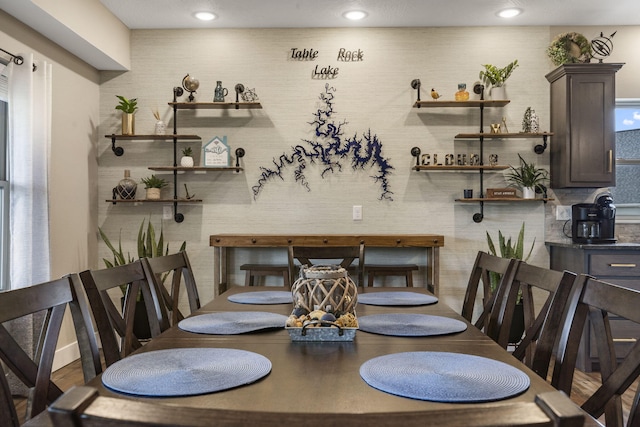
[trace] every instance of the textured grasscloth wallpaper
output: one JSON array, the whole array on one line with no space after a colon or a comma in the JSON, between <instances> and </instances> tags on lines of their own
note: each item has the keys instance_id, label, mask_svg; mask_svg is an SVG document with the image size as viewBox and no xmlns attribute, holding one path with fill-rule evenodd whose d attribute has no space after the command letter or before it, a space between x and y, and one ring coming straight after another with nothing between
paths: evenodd
<instances>
[{"instance_id":1,"label":"textured grasscloth wallpaper","mask_svg":"<svg viewBox=\"0 0 640 427\"><path fill-rule=\"evenodd\" d=\"M523 221L527 223L526 242L537 241L531 263L548 266L548 254L544 245L545 233L560 234L561 223L551 219L552 203L487 204L484 221L478 225L471 220L479 206L454 202L466 187L479 191L477 173L418 173L411 170L414 161L409 151L415 146L432 155L480 153L477 141L453 139L455 134L479 132L479 109L452 108L412 109L416 94L409 82L418 77L423 83L423 100L434 87L446 99L452 100L459 82L471 89L484 63L503 66L517 58L520 64L507 83L507 94L511 101L506 107L485 109L485 130L505 116L510 132L519 131L525 109L530 106L539 114L541 131L549 129L549 90L545 75L554 68L544 53L550 38L549 27L489 28L201 30L134 31L132 38L132 70L126 73L102 72L99 136L120 131L115 94L138 98L140 109L135 117L138 134L152 133L155 121L151 109L158 109L171 130L174 123L168 103L172 98L172 90L187 73L201 81L195 100L211 102L217 79L232 93L237 82L257 91L263 110L193 110L177 112L178 133L200 135L203 143L179 142L179 149L188 145L197 150L215 136L227 136L232 152L240 146L246 150L241 174L216 172L180 174L179 194L183 194L182 182L205 203L179 207L186 217L182 224L162 219L162 205L113 205L104 202L127 168L136 181L151 174L147 167L173 164L171 142L123 141L124 156L114 157L108 139L102 137L99 146L99 223L113 239L122 231L123 246L133 251L138 227L144 217L162 228L173 250L185 239L205 301L212 297L213 249L208 246L209 235L219 233L429 233L445 235L446 245L441 251L441 290L444 300L457 308L476 252L486 249L486 231L497 237L498 230L515 237ZM378 168L368 163L362 168L352 168L353 152L345 157L333 156L333 170L327 170L320 160L308 161L304 170L307 187L295 181L295 164L281 169L281 174L266 182L256 197L253 190L265 168L273 170L281 155L303 150L312 151L314 143L326 145L328 138L316 137L314 123L318 111L326 111L326 103L319 98L328 84L333 90L331 123L340 127L339 141L366 141L368 135L382 145L381 158L391 166L386 197L382 194ZM486 141L484 155L499 153L499 163L518 163L518 153L544 167L549 167L548 152L537 156L532 149L540 141L515 139ZM259 260L285 262L284 252L237 250L231 257L232 266ZM485 187L505 187L503 173L486 173ZM339 62L339 50L360 51L362 61ZM293 49L318 51L314 61L290 58ZM421 252L405 249L400 256L424 266ZM351 220L353 205L363 206L363 221ZM368 262L390 261L374 250L367 253ZM338 70L335 79L314 75L315 70ZM588 192L577 192L569 197L591 197ZM234 276L234 283L244 282L239 270ZM109 255L103 245L100 256ZM566 193L561 204L568 204Z\"/></svg>"}]
</instances>

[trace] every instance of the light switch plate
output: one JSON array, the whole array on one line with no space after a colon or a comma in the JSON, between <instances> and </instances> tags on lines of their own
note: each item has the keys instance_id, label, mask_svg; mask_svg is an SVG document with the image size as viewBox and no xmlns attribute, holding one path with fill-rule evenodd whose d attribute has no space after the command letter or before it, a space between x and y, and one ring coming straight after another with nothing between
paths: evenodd
<instances>
[{"instance_id":1,"label":"light switch plate","mask_svg":"<svg viewBox=\"0 0 640 427\"><path fill-rule=\"evenodd\" d=\"M173 213L172 209L172 205L164 205L163 208L163 219L168 220L172 219Z\"/></svg>"},{"instance_id":2,"label":"light switch plate","mask_svg":"<svg viewBox=\"0 0 640 427\"><path fill-rule=\"evenodd\" d=\"M354 205L353 208L352 214L354 222L355 221L363 220L362 219L363 212L362 210L362 206L360 205Z\"/></svg>"},{"instance_id":3,"label":"light switch plate","mask_svg":"<svg viewBox=\"0 0 640 427\"><path fill-rule=\"evenodd\" d=\"M572 211L572 210L571 206L563 205L557 205L556 208L556 220L562 220L566 221L571 219Z\"/></svg>"}]
</instances>

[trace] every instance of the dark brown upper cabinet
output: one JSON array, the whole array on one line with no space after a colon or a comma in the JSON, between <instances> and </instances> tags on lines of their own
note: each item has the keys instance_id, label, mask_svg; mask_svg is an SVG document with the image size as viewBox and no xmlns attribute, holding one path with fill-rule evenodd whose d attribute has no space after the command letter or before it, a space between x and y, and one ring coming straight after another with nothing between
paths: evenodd
<instances>
[{"instance_id":1,"label":"dark brown upper cabinet","mask_svg":"<svg viewBox=\"0 0 640 427\"><path fill-rule=\"evenodd\" d=\"M551 188L606 187L615 185L615 73L625 64L619 63L588 63L584 64L563 64L545 76L551 85L550 94L551 129L554 136L550 145L550 162Z\"/></svg>"}]
</instances>

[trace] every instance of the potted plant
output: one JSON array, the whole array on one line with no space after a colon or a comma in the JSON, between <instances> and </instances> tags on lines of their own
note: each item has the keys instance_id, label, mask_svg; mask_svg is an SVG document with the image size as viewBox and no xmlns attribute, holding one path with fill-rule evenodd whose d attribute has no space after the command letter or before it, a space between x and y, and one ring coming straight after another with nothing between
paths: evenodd
<instances>
[{"instance_id":1,"label":"potted plant","mask_svg":"<svg viewBox=\"0 0 640 427\"><path fill-rule=\"evenodd\" d=\"M520 166L518 167L510 166L510 170L506 176L507 180L512 184L509 185L520 187L524 198L531 199L535 198L536 190L544 191L545 187L543 183L548 180L548 172L544 169L536 167L534 163L528 163L518 154L520 161Z\"/></svg>"},{"instance_id":2,"label":"potted plant","mask_svg":"<svg viewBox=\"0 0 640 427\"><path fill-rule=\"evenodd\" d=\"M490 95L492 99L506 99L506 95L504 87L506 81L518 65L517 59L502 68L499 68L490 64L485 64L481 65L486 69L480 71L479 76L485 87L491 86Z\"/></svg>"},{"instance_id":3,"label":"potted plant","mask_svg":"<svg viewBox=\"0 0 640 427\"><path fill-rule=\"evenodd\" d=\"M163 178L159 178L152 174L151 177L146 177L141 180L145 185L145 189L147 190L146 195L146 199L151 200L156 200L160 199L160 194L162 188L167 186L169 184Z\"/></svg>"},{"instance_id":4,"label":"potted plant","mask_svg":"<svg viewBox=\"0 0 640 427\"><path fill-rule=\"evenodd\" d=\"M155 230L150 220L147 225L145 233L145 222L144 218L138 230L137 241L137 250L138 258L147 257L156 257L170 254L168 242L165 247L162 226L157 241ZM99 233L103 241L107 246L113 255L113 259L102 258L107 269L115 266L124 265L135 261L128 251L125 257L122 247L121 234L119 237L117 250L103 230L99 227ZM134 334L139 338L151 338L148 319L146 317L147 314L141 292L136 297L136 308L134 316ZM183 252L186 248L186 242L183 242L179 250ZM123 295L127 289L127 285L120 285ZM161 278L164 283L166 275ZM124 296L122 298L122 305L124 302Z\"/></svg>"},{"instance_id":5,"label":"potted plant","mask_svg":"<svg viewBox=\"0 0 640 427\"><path fill-rule=\"evenodd\" d=\"M183 157L182 155L180 162L180 163L182 167L193 167L194 165L194 160L192 156L193 154L191 147L187 147L182 150Z\"/></svg>"},{"instance_id":6,"label":"potted plant","mask_svg":"<svg viewBox=\"0 0 640 427\"><path fill-rule=\"evenodd\" d=\"M134 114L138 108L137 105L137 98L128 99L119 95L115 96L121 101L114 109L122 111L122 135L135 135L135 118Z\"/></svg>"},{"instance_id":7,"label":"potted plant","mask_svg":"<svg viewBox=\"0 0 640 427\"><path fill-rule=\"evenodd\" d=\"M524 245L525 223L523 222L516 241L512 243L511 236L507 240L499 229L498 236L499 254L496 247L488 231L486 232L488 248L491 255L522 260L526 262L531 256L535 243L535 237L527 254L524 258ZM522 302L522 296L520 292L517 298L509 336L509 343L515 343L519 342L524 332L524 308ZM489 272L490 287L492 292L496 291L501 276L495 272Z\"/></svg>"}]
</instances>

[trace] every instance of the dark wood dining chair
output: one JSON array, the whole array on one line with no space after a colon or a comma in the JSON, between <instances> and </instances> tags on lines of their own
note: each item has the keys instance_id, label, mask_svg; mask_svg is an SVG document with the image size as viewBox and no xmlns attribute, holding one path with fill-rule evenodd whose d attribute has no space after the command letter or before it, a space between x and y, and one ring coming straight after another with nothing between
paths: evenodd
<instances>
[{"instance_id":1,"label":"dark wood dining chair","mask_svg":"<svg viewBox=\"0 0 640 427\"><path fill-rule=\"evenodd\" d=\"M364 243L357 246L340 246L324 247L302 246L289 246L288 251L288 260L291 279L291 284L293 284L297 278L295 261L297 260L301 266L305 265L310 266L319 264L318 260L325 264L328 260L337 261L337 265L348 270L357 259L355 267L357 280L355 281L357 286L364 286L364 263L365 259L364 248Z\"/></svg>"},{"instance_id":2,"label":"dark wood dining chair","mask_svg":"<svg viewBox=\"0 0 640 427\"><path fill-rule=\"evenodd\" d=\"M519 300L521 300L524 318L524 331L518 342L510 343L510 328L503 328L500 332L497 341L504 349L510 344L516 345L512 355L522 361L542 378L547 379L548 373L554 350L561 332L563 317L567 308L568 300L576 280L576 274L568 271L562 272L532 265L525 262L519 262L509 289L503 294L503 300L495 303L501 307L493 311L490 316L495 317L498 310L503 310L502 316L507 319L513 319Z\"/></svg>"},{"instance_id":3,"label":"dark wood dining chair","mask_svg":"<svg viewBox=\"0 0 640 427\"><path fill-rule=\"evenodd\" d=\"M464 298L461 315L467 320L483 331L494 340L498 340L500 332L503 327L508 328L504 323L504 316L500 315L491 319L493 324L489 325L490 316L493 310L498 308L495 303L503 298L503 294L509 287L513 279L519 260L498 257L479 250L472 268ZM481 305L482 309L478 316L474 314L479 294L481 294L482 301ZM492 273L496 275L495 289L492 289L491 278Z\"/></svg>"},{"instance_id":4,"label":"dark wood dining chair","mask_svg":"<svg viewBox=\"0 0 640 427\"><path fill-rule=\"evenodd\" d=\"M29 390L27 402L27 412L24 418L28 420L46 409L47 405L62 395L62 391L51 379L52 365L65 311L69 305L81 355L84 378L87 382L101 372L98 349L89 313L78 277L74 274L55 280L23 288L0 292L0 359L5 365ZM8 331L5 323L36 313L44 313L41 332L38 338L34 356L30 357L20 346ZM1 364L0 367L0 425L9 427L18 426L19 422L12 395Z\"/></svg>"},{"instance_id":5,"label":"dark wood dining chair","mask_svg":"<svg viewBox=\"0 0 640 427\"><path fill-rule=\"evenodd\" d=\"M155 288L157 293L162 296L164 304L162 307L162 316L170 315L168 319L169 324L173 325L185 318L179 309L180 297L180 289L184 288L188 299L190 314L199 309L201 305L195 278L186 251L182 251L177 253L169 255L141 259L142 265L149 280ZM169 283L169 290L165 284L165 283Z\"/></svg>"},{"instance_id":6,"label":"dark wood dining chair","mask_svg":"<svg viewBox=\"0 0 640 427\"><path fill-rule=\"evenodd\" d=\"M162 426L183 427L243 426L254 425L276 427L289 425L306 426L326 425L331 426L348 425L354 427L389 426L420 427L474 427L503 426L524 427L529 426L546 427L577 427L585 425L593 426L598 424L585 424L586 414L562 392L554 391L538 394L534 402L499 403L490 406L454 408L397 413L344 414L292 412L287 413L182 407L147 401L123 399L98 395L97 390L90 387L75 387L67 392L48 409L54 427L67 427L71 425L78 427L116 426L121 427L158 427Z\"/></svg>"},{"instance_id":7,"label":"dark wood dining chair","mask_svg":"<svg viewBox=\"0 0 640 427\"><path fill-rule=\"evenodd\" d=\"M162 315L162 304L154 287L149 282L141 261L137 260L129 264L96 270L87 270L80 273L80 277L86 293L101 341L105 365L109 366L142 346L141 339L134 334L134 321L136 310L136 303L140 295L144 301L151 337L155 337L168 328L168 319ZM117 291L117 295L122 295L122 308L117 308L109 294L110 290Z\"/></svg>"},{"instance_id":8,"label":"dark wood dining chair","mask_svg":"<svg viewBox=\"0 0 640 427\"><path fill-rule=\"evenodd\" d=\"M621 395L636 381L640 373L640 341L628 342L617 342L612 338L610 319L615 318L617 323L624 319L627 324L640 324L640 291L616 285L582 274L578 278L571 295L560 338L552 376L552 386L569 394L571 390L578 351L587 319L592 330L591 339L595 345L591 351L597 351L597 358L599 362L602 384L582 405L583 409L596 418L605 415L606 426L624 426ZM640 426L639 388L631 405L626 426Z\"/></svg>"}]
</instances>

